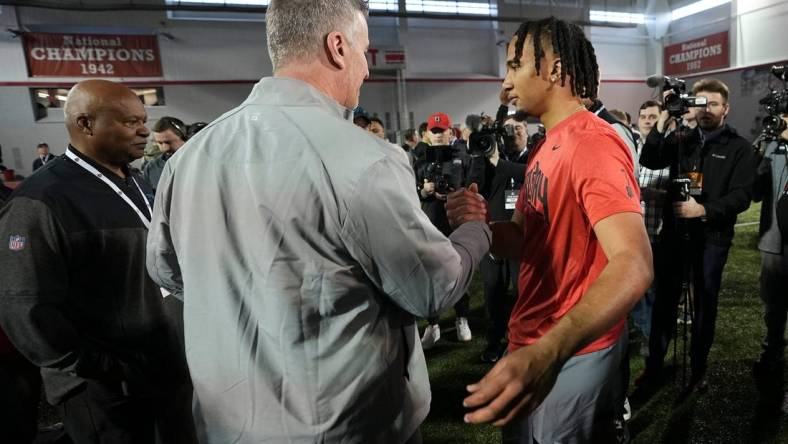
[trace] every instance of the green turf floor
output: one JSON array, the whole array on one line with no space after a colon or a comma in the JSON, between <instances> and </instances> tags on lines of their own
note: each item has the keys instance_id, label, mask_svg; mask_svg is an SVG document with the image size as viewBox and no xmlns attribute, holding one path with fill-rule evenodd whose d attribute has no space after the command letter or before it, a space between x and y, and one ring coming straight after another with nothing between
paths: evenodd
<instances>
[{"instance_id":1,"label":"green turf floor","mask_svg":"<svg viewBox=\"0 0 788 444\"><path fill-rule=\"evenodd\" d=\"M633 416L629 424L633 443L754 443L763 442L788 443L788 416L777 409L764 409L759 405L757 392L751 377L751 367L760 352L759 344L765 330L762 319L763 309L758 293L759 254L756 248L758 225L739 225L723 278L715 342L711 351L708 376L709 391L701 395L696 394L681 402L677 402L680 388L669 382L651 397L634 400ZM473 342L463 345L456 341L453 326L454 314L452 310L442 316L443 340L426 353L433 395L430 413L422 428L425 443L499 443L500 435L496 428L489 426L470 426L461 422L464 411L461 404L466 385L481 378L490 367L478 361L483 348L486 323L481 286L477 278L472 289L470 324L474 334ZM637 375L643 367L643 358L637 353L638 345L635 341L631 361L632 375ZM740 223L757 222L760 206L756 204L738 218ZM672 351L665 362L671 364Z\"/></svg>"}]
</instances>

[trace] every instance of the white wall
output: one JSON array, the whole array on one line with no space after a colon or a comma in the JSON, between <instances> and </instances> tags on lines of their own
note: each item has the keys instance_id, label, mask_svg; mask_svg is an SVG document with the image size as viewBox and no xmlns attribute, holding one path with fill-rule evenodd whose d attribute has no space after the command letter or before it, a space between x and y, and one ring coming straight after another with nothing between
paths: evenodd
<instances>
[{"instance_id":1,"label":"white wall","mask_svg":"<svg viewBox=\"0 0 788 444\"><path fill-rule=\"evenodd\" d=\"M748 66L771 62L788 58L788 39L785 34L788 30L788 1L780 0L740 0L735 2L738 19L736 23L736 44L737 50L735 60L736 66Z\"/></svg>"}]
</instances>

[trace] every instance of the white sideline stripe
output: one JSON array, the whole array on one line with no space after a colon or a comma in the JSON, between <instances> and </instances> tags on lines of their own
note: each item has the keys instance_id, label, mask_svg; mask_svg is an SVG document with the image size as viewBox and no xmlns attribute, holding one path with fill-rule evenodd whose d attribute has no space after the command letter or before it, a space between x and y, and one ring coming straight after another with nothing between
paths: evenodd
<instances>
[{"instance_id":1,"label":"white sideline stripe","mask_svg":"<svg viewBox=\"0 0 788 444\"><path fill-rule=\"evenodd\" d=\"M742 227L756 225L760 223L758 222L748 222L744 223L739 223L735 224L735 227Z\"/></svg>"}]
</instances>

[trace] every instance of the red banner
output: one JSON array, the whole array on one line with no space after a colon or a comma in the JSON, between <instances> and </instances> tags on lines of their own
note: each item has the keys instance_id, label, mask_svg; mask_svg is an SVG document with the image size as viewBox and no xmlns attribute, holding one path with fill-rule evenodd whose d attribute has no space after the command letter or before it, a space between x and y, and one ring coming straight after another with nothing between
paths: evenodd
<instances>
[{"instance_id":1,"label":"red banner","mask_svg":"<svg viewBox=\"0 0 788 444\"><path fill-rule=\"evenodd\" d=\"M726 68L730 66L729 32L722 32L697 39L668 46L663 50L664 74L673 76L689 74L704 71Z\"/></svg>"},{"instance_id":2,"label":"red banner","mask_svg":"<svg viewBox=\"0 0 788 444\"><path fill-rule=\"evenodd\" d=\"M41 33L24 33L23 39L29 74L32 77L46 76L65 77L162 77L162 72L160 56L156 35L67 34Z\"/></svg>"}]
</instances>

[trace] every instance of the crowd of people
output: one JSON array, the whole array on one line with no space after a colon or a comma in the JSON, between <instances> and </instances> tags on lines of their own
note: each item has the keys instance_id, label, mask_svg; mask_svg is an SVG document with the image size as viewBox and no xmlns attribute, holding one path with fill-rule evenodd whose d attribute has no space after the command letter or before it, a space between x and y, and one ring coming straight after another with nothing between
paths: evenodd
<instances>
[{"instance_id":1,"label":"crowd of people","mask_svg":"<svg viewBox=\"0 0 788 444\"><path fill-rule=\"evenodd\" d=\"M599 72L593 47L579 26L553 18L523 23L508 43L506 69L496 116L470 115L458 126L445 110L434 110L418 128L402 131L398 146L388 141L383 120L356 110L362 84L369 74L364 54L369 44L365 1L309 2L272 0L266 14L267 43L275 75L261 79L243 105L208 125L165 116L148 128L145 107L127 86L103 80L84 80L70 89L64 109L69 142L63 156L52 156L46 143L39 144L33 171L0 205L2 284L0 288L0 432L8 442L31 442L35 436L39 390L61 411L65 433L75 443L377 442L418 443L431 400L424 352L442 339L438 315L454 307L457 341L471 341L468 288L479 271L489 323L481 361L492 365L485 377L467 386L465 423L500 425L503 442L621 442L627 439L629 364L628 316L644 339L645 371L633 379L638 389L654 389L664 382L664 360L679 319L691 327L691 377L685 391L704 393L721 283L737 217L754 199L763 202L760 245L763 257L761 291L767 312L764 351L753 369L761 392L782 397L788 273L780 199L788 187L785 149L788 133L757 151L725 121L731 107L727 85L713 78L696 82L691 94L708 99L706 106L669 113L658 100L644 100L633 123L626 111L607 109L598 96Z\"/></svg>"}]
</instances>

